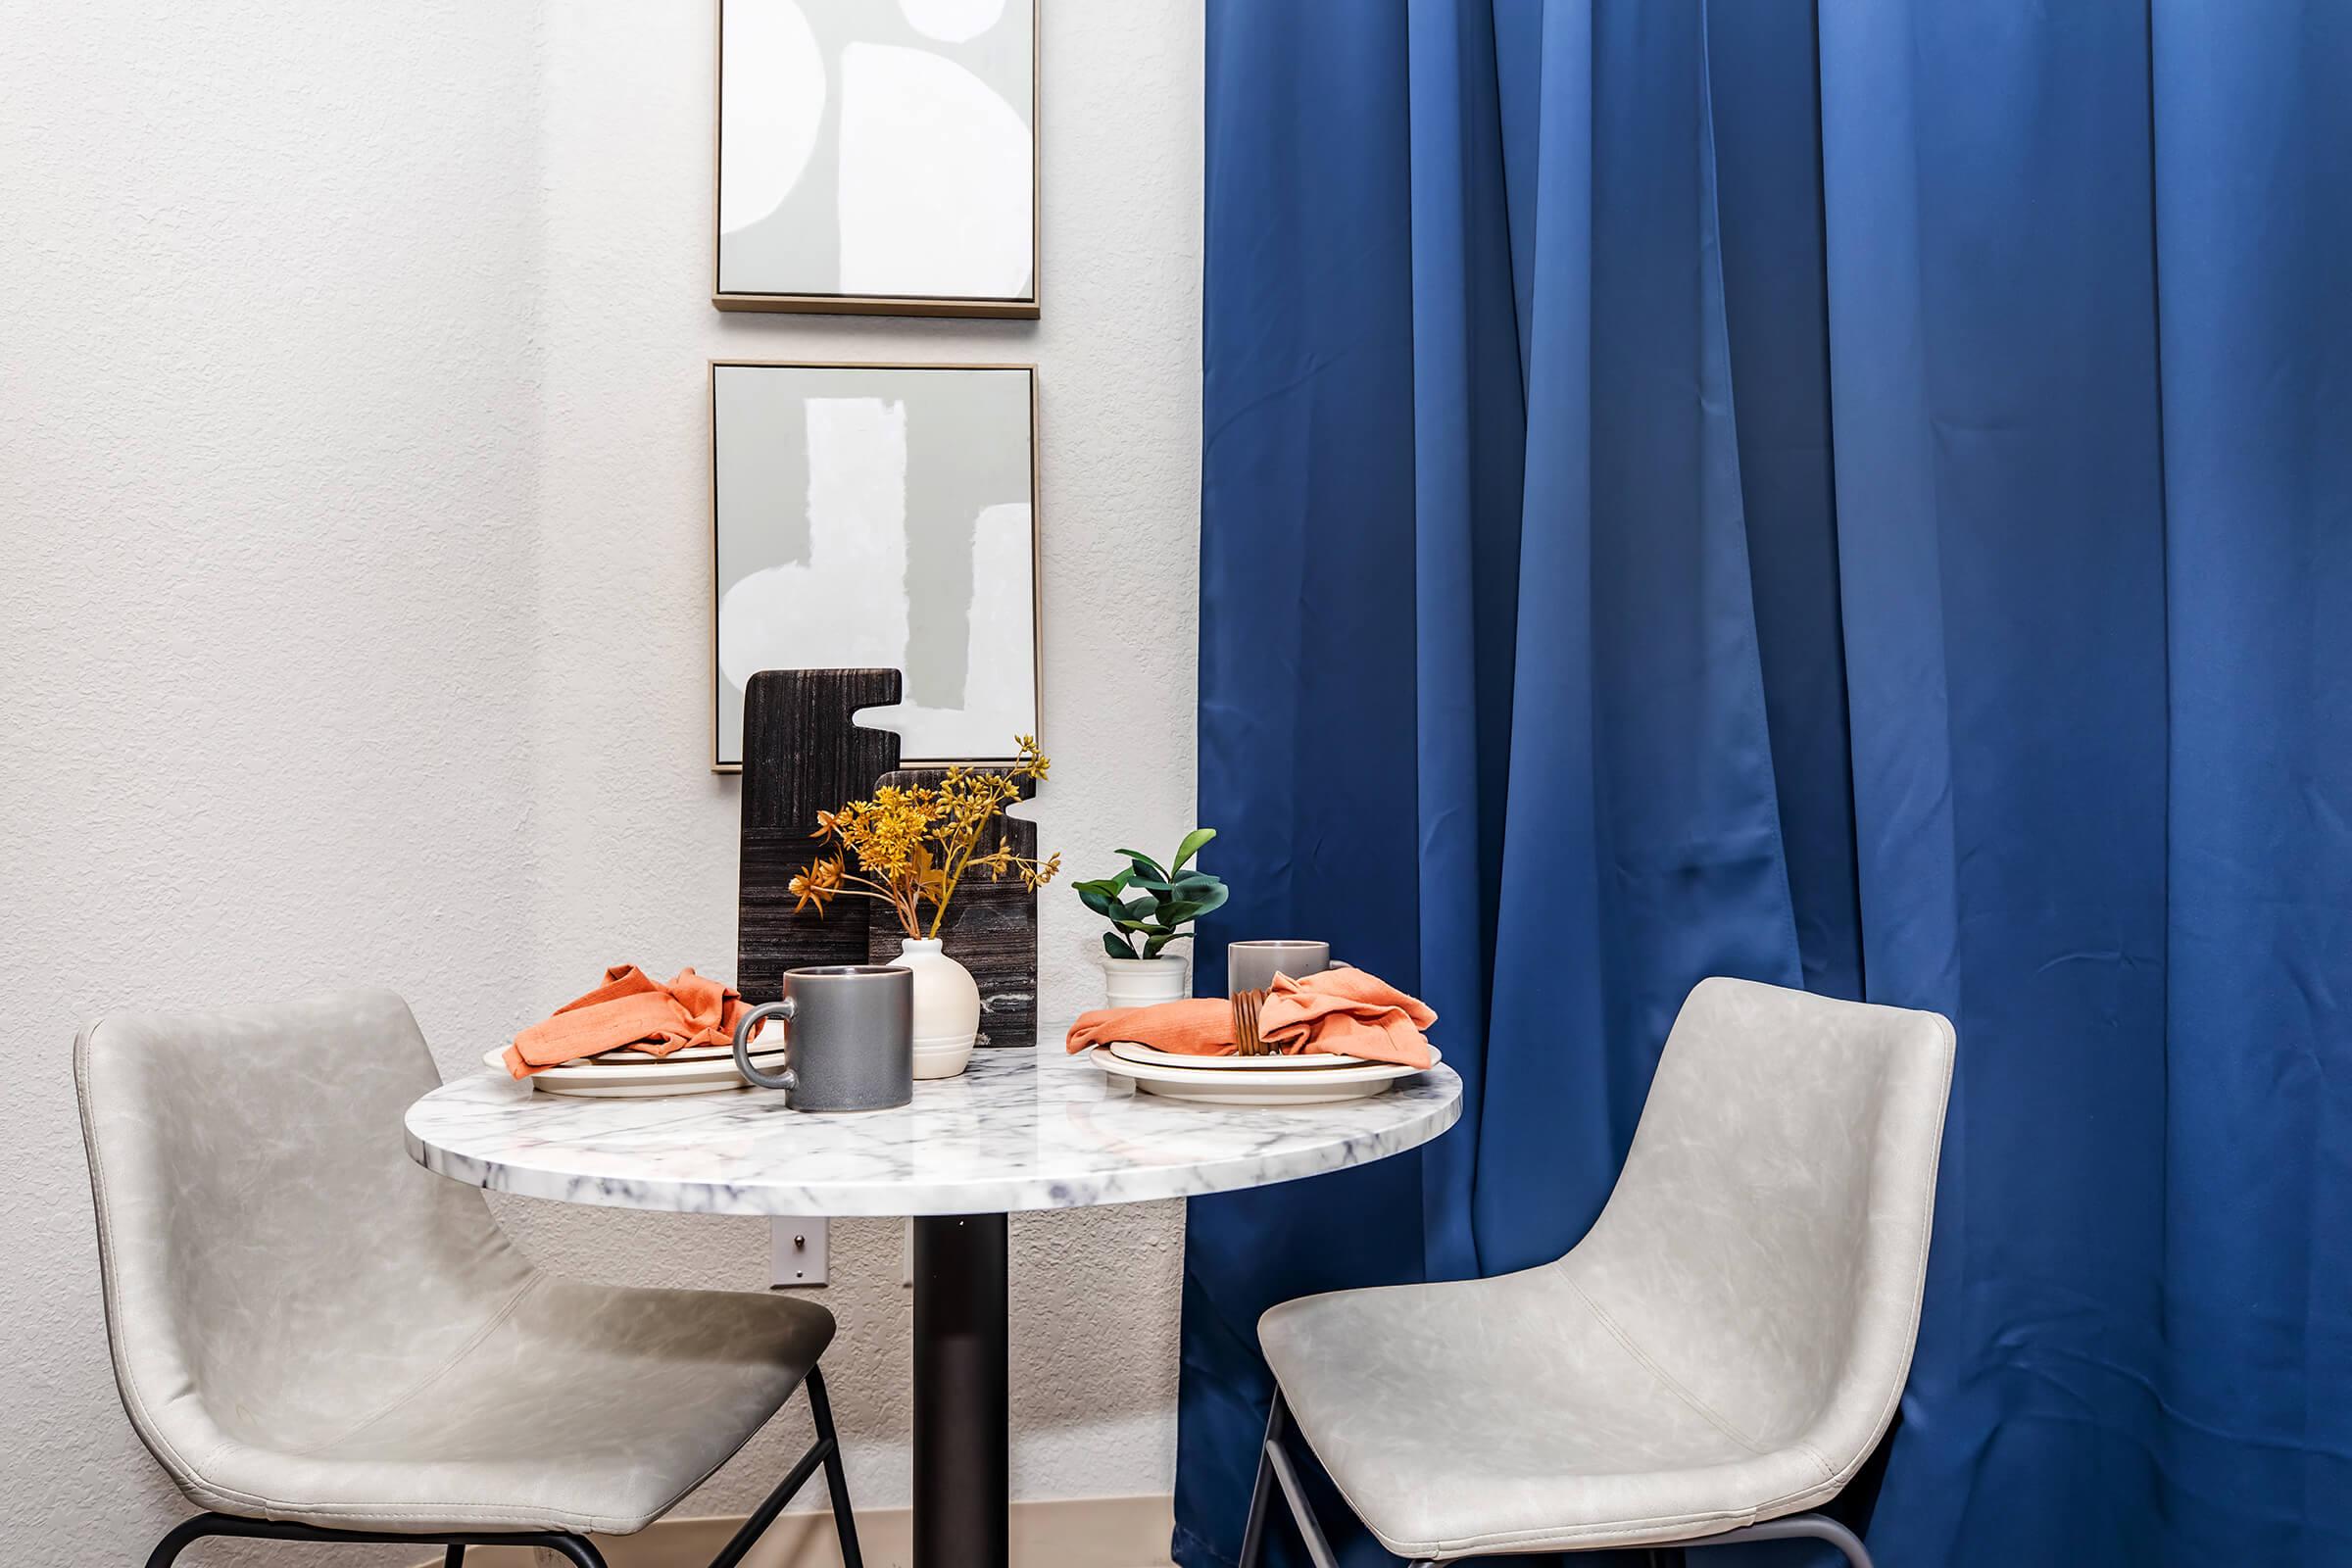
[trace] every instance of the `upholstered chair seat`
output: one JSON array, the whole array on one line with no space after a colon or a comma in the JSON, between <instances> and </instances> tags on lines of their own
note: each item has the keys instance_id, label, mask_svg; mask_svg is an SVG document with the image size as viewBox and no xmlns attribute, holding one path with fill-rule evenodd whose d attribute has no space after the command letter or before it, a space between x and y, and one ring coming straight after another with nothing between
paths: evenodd
<instances>
[{"instance_id":1,"label":"upholstered chair seat","mask_svg":"<svg viewBox=\"0 0 2352 1568\"><path fill-rule=\"evenodd\" d=\"M1870 1459L1897 1413L1921 1310L1939 1143L1955 1047L1950 1025L1936 1014L1850 1004L1752 983L1714 978L1693 989L1670 1033L1622 1175L1600 1218L1566 1256L1535 1269L1483 1280L1333 1293L1277 1305L1260 1320L1260 1341L1280 1389L1244 1563L1256 1552L1271 1485L1293 1486L1280 1446L1286 1411L1354 1512L1389 1550L1415 1559L1811 1534L1867 1556L1835 1520L1762 1528L1835 1499Z\"/></svg>"},{"instance_id":2,"label":"upholstered chair seat","mask_svg":"<svg viewBox=\"0 0 2352 1568\"><path fill-rule=\"evenodd\" d=\"M822 1461L838 1485L838 1460L814 1369L835 1329L825 1309L795 1297L597 1286L546 1275L512 1246L478 1192L425 1172L404 1152L404 1108L439 1081L415 1020L397 996L361 990L280 1006L108 1017L81 1034L74 1056L99 1226L108 1332L122 1399L139 1437L191 1500L220 1515L343 1532L452 1537L507 1532L641 1531L731 1457L808 1380L822 1435L804 1471Z\"/></svg>"},{"instance_id":3,"label":"upholstered chair seat","mask_svg":"<svg viewBox=\"0 0 2352 1568\"><path fill-rule=\"evenodd\" d=\"M828 1317L806 1302L730 1293L608 1289L530 1274L501 1299L466 1298L465 1342L449 1355L417 1361L389 1397L340 1396L330 1385L299 1408L265 1414L229 1398L221 1411L181 1399L155 1413L150 1445L192 1501L223 1512L398 1531L533 1529L633 1534L656 1520L740 1449L797 1389L833 1333ZM405 1304L419 1317L439 1316L443 1304L421 1295Z\"/></svg>"}]
</instances>

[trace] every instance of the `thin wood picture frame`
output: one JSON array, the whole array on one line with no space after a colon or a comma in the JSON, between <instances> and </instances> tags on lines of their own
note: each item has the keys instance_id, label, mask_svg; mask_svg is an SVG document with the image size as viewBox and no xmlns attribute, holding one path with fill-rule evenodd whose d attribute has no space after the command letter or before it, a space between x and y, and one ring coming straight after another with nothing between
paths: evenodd
<instances>
[{"instance_id":1,"label":"thin wood picture frame","mask_svg":"<svg viewBox=\"0 0 2352 1568\"><path fill-rule=\"evenodd\" d=\"M747 312L999 319L1039 319L1042 312L1042 218L1044 187L1042 172L1042 0L1008 0L1028 13L1030 31L1029 69L1030 216L1028 292L1020 296L923 294L779 292L726 288L721 195L724 185L726 0L713 0L713 146L710 214L710 274L712 306L723 312Z\"/></svg>"},{"instance_id":2,"label":"thin wood picture frame","mask_svg":"<svg viewBox=\"0 0 2352 1568\"><path fill-rule=\"evenodd\" d=\"M708 361L706 399L710 420L707 452L710 606L710 771L719 774L741 773L742 760L724 755L723 720L727 681L721 665L721 609L725 588L721 580L721 559L719 372L731 368L829 371L968 372L972 371L1018 372L1026 376L1027 452L1030 698L1036 737L1044 734L1042 516L1039 389L1036 365L1028 363L758 360L729 358ZM1004 753L930 756L908 750L899 762L902 767L924 768L962 764L1003 765L1018 760L1007 734Z\"/></svg>"}]
</instances>

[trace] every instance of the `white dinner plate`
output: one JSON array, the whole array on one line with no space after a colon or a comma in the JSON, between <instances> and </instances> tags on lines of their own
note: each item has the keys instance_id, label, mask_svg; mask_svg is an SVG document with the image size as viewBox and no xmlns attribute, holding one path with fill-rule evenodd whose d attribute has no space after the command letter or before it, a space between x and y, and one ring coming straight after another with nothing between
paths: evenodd
<instances>
[{"instance_id":1,"label":"white dinner plate","mask_svg":"<svg viewBox=\"0 0 2352 1568\"><path fill-rule=\"evenodd\" d=\"M732 1058L732 1045L713 1046L683 1048L664 1056L658 1056L632 1049L606 1053L596 1057L579 1059L615 1063L671 1062ZM764 1049L776 1049L772 1042Z\"/></svg>"},{"instance_id":2,"label":"white dinner plate","mask_svg":"<svg viewBox=\"0 0 2352 1568\"><path fill-rule=\"evenodd\" d=\"M1309 1073L1274 1073L1192 1066L1166 1067L1126 1059L1099 1046L1090 1053L1093 1060L1105 1074L1130 1079L1139 1090L1174 1100L1210 1104L1273 1106L1326 1103L1367 1098L1386 1092L1396 1080L1414 1075L1425 1069L1400 1064L1371 1063ZM1433 1048L1433 1066L1440 1057Z\"/></svg>"},{"instance_id":3,"label":"white dinner plate","mask_svg":"<svg viewBox=\"0 0 2352 1568\"><path fill-rule=\"evenodd\" d=\"M1107 1041L1105 1049L1122 1059L1139 1064L1203 1070L1330 1070L1368 1064L1363 1057L1321 1053L1286 1054L1255 1056L1188 1054L1162 1052L1136 1041Z\"/></svg>"},{"instance_id":4,"label":"white dinner plate","mask_svg":"<svg viewBox=\"0 0 2352 1568\"><path fill-rule=\"evenodd\" d=\"M725 1058L678 1060L671 1058L610 1061L605 1058L587 1058L543 1069L526 1079L536 1091L586 1098L628 1098L711 1093L744 1087L745 1081L737 1071L730 1053ZM774 1072L787 1061L787 1053L754 1051L753 1063L764 1071ZM485 1065L504 1072L504 1050L485 1053Z\"/></svg>"}]
</instances>

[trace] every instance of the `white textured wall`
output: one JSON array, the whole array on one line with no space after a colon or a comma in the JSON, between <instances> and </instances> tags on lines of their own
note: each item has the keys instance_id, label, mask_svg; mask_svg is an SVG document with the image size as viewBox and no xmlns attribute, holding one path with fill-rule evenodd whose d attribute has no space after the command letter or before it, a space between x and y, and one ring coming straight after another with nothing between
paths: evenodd
<instances>
[{"instance_id":1,"label":"white textured wall","mask_svg":"<svg viewBox=\"0 0 2352 1568\"><path fill-rule=\"evenodd\" d=\"M972 323L720 317L708 307L711 8L695 0L318 7L295 0L120 0L56 8L0 0L0 965L12 1067L0 1217L0 1560L82 1568L135 1561L181 1508L122 1419L107 1367L67 1048L77 1021L113 1007L251 999L362 980L403 990L451 1071L614 960L731 967L736 784L707 773L708 587L704 363L712 356L1033 361L1041 367L1046 730L1056 777L1037 808L1047 844L1097 861L1113 843L1172 841L1190 823L1197 488L1200 24L1191 0L1045 4L1043 323ZM1026 1497L1165 1491L1170 1477L1180 1210L1159 1204L1015 1221L1015 1491ZM836 1385L861 1501L905 1500L906 1309L896 1226L863 1221L835 1229ZM584 1275L675 1284L761 1284L763 1226L505 1204L501 1209L544 1260ZM1046 900L1046 1006L1066 1013L1098 994L1083 911L1060 892ZM715 1480L686 1511L739 1509L779 1463L781 1440Z\"/></svg>"},{"instance_id":2,"label":"white textured wall","mask_svg":"<svg viewBox=\"0 0 2352 1568\"><path fill-rule=\"evenodd\" d=\"M1040 366L1045 739L1055 772L1037 808L1042 842L1083 863L1137 836L1174 846L1192 811L1199 429L1200 22L1194 0L1043 0L1043 320L1034 323L724 315L709 307L712 15L705 5L564 0L548 8L543 143L542 424L537 568L539 733L532 791L543 855L530 913L531 970L547 997L611 954L668 968L733 950L737 782L708 774L708 360L712 358L1033 362ZM1014 1489L1024 1497L1164 1492L1170 1483L1181 1208L1152 1205L1031 1217L1014 1221ZM906 1320L897 1223L839 1224L829 1303L845 1327L836 1386L858 1497L891 1504L906 1498ZM577 1268L654 1282L759 1282L765 1227L716 1219L595 1213L518 1204L507 1208L542 1254ZM1064 1014L1101 999L1084 908L1058 887L1044 900L1045 1009ZM783 1457L781 1442L722 1478L697 1508L748 1503ZM1146 595L1170 607L1157 625L1134 607Z\"/></svg>"}]
</instances>

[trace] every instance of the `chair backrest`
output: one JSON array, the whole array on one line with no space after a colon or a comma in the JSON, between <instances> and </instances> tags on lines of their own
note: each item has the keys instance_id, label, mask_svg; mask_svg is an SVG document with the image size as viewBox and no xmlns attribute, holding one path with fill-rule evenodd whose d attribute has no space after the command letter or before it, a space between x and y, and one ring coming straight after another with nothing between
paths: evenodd
<instances>
[{"instance_id":1,"label":"chair backrest","mask_svg":"<svg viewBox=\"0 0 2352 1568\"><path fill-rule=\"evenodd\" d=\"M402 1000L382 991L352 991L290 1004L223 1011L110 1015L85 1029L75 1044L74 1065L96 1211L110 1346L124 1404L143 1440L183 1483L202 1474L203 1455L225 1437L282 1450L320 1446L416 1385L417 1365L447 1360L530 1282L531 1269L499 1229L479 1193L425 1172L405 1154L402 1111L439 1080L419 1031Z\"/></svg>"},{"instance_id":2,"label":"chair backrest","mask_svg":"<svg viewBox=\"0 0 2352 1568\"><path fill-rule=\"evenodd\" d=\"M1892 1417L1910 1363L1922 1300L1937 1162L1956 1042L1949 1022L1935 1013L1845 1003L1751 982L1711 978L1693 989L1671 1030L1625 1167L1605 1210L1586 1239L1557 1265L1635 1348L1734 1434L1761 1447L1807 1444L1841 1478L1864 1460Z\"/></svg>"}]
</instances>

